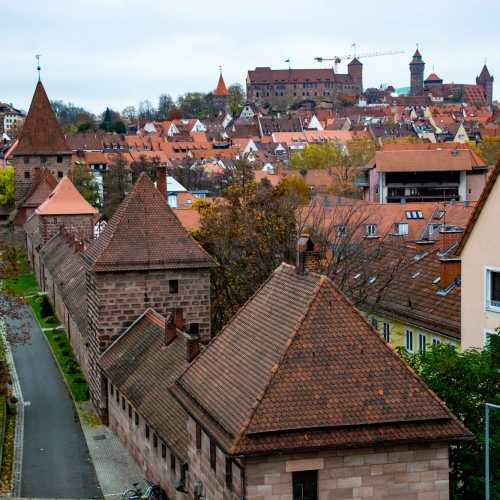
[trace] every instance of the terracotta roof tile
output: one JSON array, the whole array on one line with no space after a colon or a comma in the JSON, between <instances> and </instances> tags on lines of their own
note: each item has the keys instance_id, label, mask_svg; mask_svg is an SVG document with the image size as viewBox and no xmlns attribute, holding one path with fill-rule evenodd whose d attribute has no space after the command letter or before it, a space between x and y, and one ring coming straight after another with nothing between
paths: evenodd
<instances>
[{"instance_id":1,"label":"terracotta roof tile","mask_svg":"<svg viewBox=\"0 0 500 500\"><path fill-rule=\"evenodd\" d=\"M35 91L19 140L19 142L14 152L15 156L23 155L52 154L71 154L71 151L67 144L62 131L57 121L42 83L38 81Z\"/></svg>"},{"instance_id":2,"label":"terracotta roof tile","mask_svg":"<svg viewBox=\"0 0 500 500\"><path fill-rule=\"evenodd\" d=\"M228 96L228 91L222 75L222 72L219 77L218 83L216 88L213 93L214 96L224 97Z\"/></svg>"},{"instance_id":3,"label":"terracotta roof tile","mask_svg":"<svg viewBox=\"0 0 500 500\"><path fill-rule=\"evenodd\" d=\"M97 210L89 204L77 190L69 178L66 175L57 185L44 202L36 209L36 213L40 215L65 215L88 214L97 214Z\"/></svg>"},{"instance_id":4,"label":"terracotta roof tile","mask_svg":"<svg viewBox=\"0 0 500 500\"><path fill-rule=\"evenodd\" d=\"M214 261L183 227L168 205L164 197L160 194L146 174L142 173L131 191L115 212L100 237L92 242L84 257L88 265L95 271L111 271L141 269L205 268L214 266Z\"/></svg>"},{"instance_id":5,"label":"terracotta roof tile","mask_svg":"<svg viewBox=\"0 0 500 500\"><path fill-rule=\"evenodd\" d=\"M402 441L464 438L470 435L445 406L381 338L328 278L312 273L298 274L293 266L282 264L177 381L171 390L188 411L203 422L232 454L249 454L281 450L336 446L368 445L378 441Z\"/></svg>"}]
</instances>

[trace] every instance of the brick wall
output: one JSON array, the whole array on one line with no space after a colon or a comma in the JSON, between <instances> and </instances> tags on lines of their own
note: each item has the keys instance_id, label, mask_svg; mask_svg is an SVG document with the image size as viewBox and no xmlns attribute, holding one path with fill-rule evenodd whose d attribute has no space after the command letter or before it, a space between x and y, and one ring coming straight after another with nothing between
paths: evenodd
<instances>
[{"instance_id":1,"label":"brick wall","mask_svg":"<svg viewBox=\"0 0 500 500\"><path fill-rule=\"evenodd\" d=\"M59 233L62 225L68 231L78 235L82 238L90 241L93 239L94 223L96 215L62 215L52 216L46 215L42 216L38 216L40 227L40 232L43 243L47 242L49 240L55 235Z\"/></svg>"},{"instance_id":2,"label":"brick wall","mask_svg":"<svg viewBox=\"0 0 500 500\"><path fill-rule=\"evenodd\" d=\"M11 161L15 169L15 200L16 204L19 202L28 194L32 187L35 179L35 169L40 169L45 168L49 169L55 178L59 180L63 176L68 174L71 168L71 155L62 155L62 163L57 162L58 156L45 156L46 161L42 164L40 156L27 156L29 159L29 164L24 162L24 156L14 156ZM30 176L26 179L25 172Z\"/></svg>"},{"instance_id":3,"label":"brick wall","mask_svg":"<svg viewBox=\"0 0 500 500\"><path fill-rule=\"evenodd\" d=\"M319 498L326 500L349 499L383 499L428 500L449 500L448 459L448 444L428 444L424 444L375 449L344 450L311 454L274 456L266 459L255 459L246 461L247 500L260 500L280 498L292 498L292 472L286 471L298 470L318 469L318 480Z\"/></svg>"},{"instance_id":4,"label":"brick wall","mask_svg":"<svg viewBox=\"0 0 500 500\"><path fill-rule=\"evenodd\" d=\"M180 472L182 464L178 457L175 458L175 471L172 467L172 454L167 444L158 437L156 448L154 444L155 430L150 427L149 438L146 438L146 420L140 415L136 425L136 410L131 405L131 416L129 416L129 403L125 398L125 410L122 404L123 395L108 383L109 427L118 437L127 449L147 479L162 486L171 500L184 500L188 497L184 494L176 491L173 485L174 481L180 479ZM167 445L165 456L163 456L162 444ZM189 474L186 478L189 485Z\"/></svg>"},{"instance_id":5,"label":"brick wall","mask_svg":"<svg viewBox=\"0 0 500 500\"><path fill-rule=\"evenodd\" d=\"M198 323L201 337L206 342L210 337L210 270L201 270L153 271L102 273L86 272L87 286L87 310L90 357L89 361L91 394L94 405L101 410L101 417L105 414L105 398L101 376L96 361L99 355L129 326L149 307L163 314L176 308L182 308L186 325ZM169 280L178 280L178 294L170 293Z\"/></svg>"}]
</instances>

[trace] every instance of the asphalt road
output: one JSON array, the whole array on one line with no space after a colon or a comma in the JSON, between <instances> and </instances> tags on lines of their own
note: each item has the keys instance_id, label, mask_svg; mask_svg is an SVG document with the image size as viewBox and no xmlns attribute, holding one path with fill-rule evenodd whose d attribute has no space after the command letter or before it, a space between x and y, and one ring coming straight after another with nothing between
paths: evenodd
<instances>
[{"instance_id":1,"label":"asphalt road","mask_svg":"<svg viewBox=\"0 0 500 500\"><path fill-rule=\"evenodd\" d=\"M96 475L74 405L37 322L32 317L31 338L26 344L13 345L13 355L25 403L24 440L21 487L21 497L56 498L87 498L102 497Z\"/></svg>"}]
</instances>

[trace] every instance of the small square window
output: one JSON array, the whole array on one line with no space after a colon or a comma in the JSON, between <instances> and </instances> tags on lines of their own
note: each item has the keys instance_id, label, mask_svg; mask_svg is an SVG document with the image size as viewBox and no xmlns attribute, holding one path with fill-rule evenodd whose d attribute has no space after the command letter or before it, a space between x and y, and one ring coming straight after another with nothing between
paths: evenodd
<instances>
[{"instance_id":1,"label":"small square window","mask_svg":"<svg viewBox=\"0 0 500 500\"><path fill-rule=\"evenodd\" d=\"M488 268L486 276L486 308L496 312L500 312L500 271L489 269Z\"/></svg>"},{"instance_id":2,"label":"small square window","mask_svg":"<svg viewBox=\"0 0 500 500\"><path fill-rule=\"evenodd\" d=\"M138 426L139 424L139 415L136 411L135 413L135 425Z\"/></svg>"},{"instance_id":3,"label":"small square window","mask_svg":"<svg viewBox=\"0 0 500 500\"><path fill-rule=\"evenodd\" d=\"M293 500L318 500L318 470L313 470L312 471L308 471L292 472Z\"/></svg>"},{"instance_id":4,"label":"small square window","mask_svg":"<svg viewBox=\"0 0 500 500\"><path fill-rule=\"evenodd\" d=\"M365 227L365 236L368 237L375 237L377 234L377 225L375 224L366 224Z\"/></svg>"},{"instance_id":5,"label":"small square window","mask_svg":"<svg viewBox=\"0 0 500 500\"><path fill-rule=\"evenodd\" d=\"M178 280L169 280L169 293L172 294L178 294Z\"/></svg>"},{"instance_id":6,"label":"small square window","mask_svg":"<svg viewBox=\"0 0 500 500\"><path fill-rule=\"evenodd\" d=\"M426 352L426 335L422 334L419 334L418 337L418 341L419 345L418 346L418 350L420 354L425 354Z\"/></svg>"},{"instance_id":7,"label":"small square window","mask_svg":"<svg viewBox=\"0 0 500 500\"><path fill-rule=\"evenodd\" d=\"M148 424L146 424L145 427L145 435L146 439L149 439L150 433L150 429Z\"/></svg>"},{"instance_id":8,"label":"small square window","mask_svg":"<svg viewBox=\"0 0 500 500\"><path fill-rule=\"evenodd\" d=\"M57 163L62 163L63 161L63 157L60 155L58 155L57 158Z\"/></svg>"},{"instance_id":9,"label":"small square window","mask_svg":"<svg viewBox=\"0 0 500 500\"><path fill-rule=\"evenodd\" d=\"M113 396L114 396L114 388L112 384L110 384L110 395Z\"/></svg>"},{"instance_id":10,"label":"small square window","mask_svg":"<svg viewBox=\"0 0 500 500\"><path fill-rule=\"evenodd\" d=\"M122 396L122 409L125 410L126 408L125 398Z\"/></svg>"},{"instance_id":11,"label":"small square window","mask_svg":"<svg viewBox=\"0 0 500 500\"><path fill-rule=\"evenodd\" d=\"M165 443L162 443L161 448L161 455L163 460L166 460L166 447Z\"/></svg>"},{"instance_id":12,"label":"small square window","mask_svg":"<svg viewBox=\"0 0 500 500\"><path fill-rule=\"evenodd\" d=\"M24 173L24 177L25 179L29 179L30 177L30 173L29 171L25 171Z\"/></svg>"},{"instance_id":13,"label":"small square window","mask_svg":"<svg viewBox=\"0 0 500 500\"><path fill-rule=\"evenodd\" d=\"M156 448L158 447L158 438L155 432L153 435L153 447Z\"/></svg>"},{"instance_id":14,"label":"small square window","mask_svg":"<svg viewBox=\"0 0 500 500\"><path fill-rule=\"evenodd\" d=\"M45 157L41 157L40 160L42 164L45 164L47 162L47 158Z\"/></svg>"},{"instance_id":15,"label":"small square window","mask_svg":"<svg viewBox=\"0 0 500 500\"><path fill-rule=\"evenodd\" d=\"M62 171L58 171L57 173L57 177L60 179L63 178L64 174Z\"/></svg>"},{"instance_id":16,"label":"small square window","mask_svg":"<svg viewBox=\"0 0 500 500\"><path fill-rule=\"evenodd\" d=\"M24 157L24 164L29 164L30 158L28 157Z\"/></svg>"}]
</instances>

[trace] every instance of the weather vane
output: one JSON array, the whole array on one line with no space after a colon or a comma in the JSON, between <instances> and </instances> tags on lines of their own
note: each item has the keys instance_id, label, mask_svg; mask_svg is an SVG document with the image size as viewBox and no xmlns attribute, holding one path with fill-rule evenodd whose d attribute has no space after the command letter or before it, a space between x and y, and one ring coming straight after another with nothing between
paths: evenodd
<instances>
[{"instance_id":1,"label":"weather vane","mask_svg":"<svg viewBox=\"0 0 500 500\"><path fill-rule=\"evenodd\" d=\"M222 65L219 65L220 74L222 74Z\"/></svg>"},{"instance_id":2,"label":"weather vane","mask_svg":"<svg viewBox=\"0 0 500 500\"><path fill-rule=\"evenodd\" d=\"M40 60L41 54L36 54L35 56L37 60L37 65L38 77L39 82L41 78L40 77L41 69L40 64Z\"/></svg>"}]
</instances>

